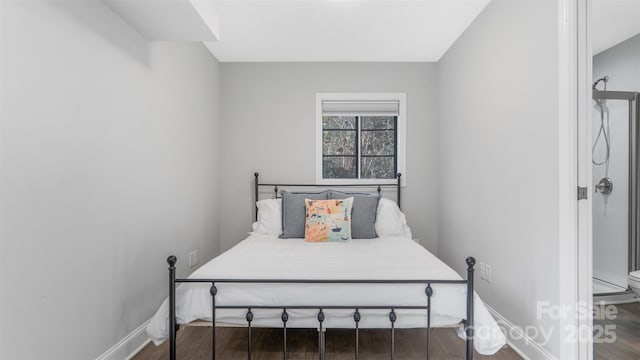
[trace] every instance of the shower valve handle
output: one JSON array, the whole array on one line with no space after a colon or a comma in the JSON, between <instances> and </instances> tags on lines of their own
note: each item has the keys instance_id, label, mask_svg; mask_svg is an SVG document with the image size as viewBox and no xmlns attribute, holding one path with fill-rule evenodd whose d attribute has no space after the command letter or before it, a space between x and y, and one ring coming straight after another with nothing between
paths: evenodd
<instances>
[{"instance_id":1,"label":"shower valve handle","mask_svg":"<svg viewBox=\"0 0 640 360\"><path fill-rule=\"evenodd\" d=\"M610 178L606 177L603 177L597 185L595 185L595 192L597 193L598 191L603 194L606 195L611 193L613 189L613 184Z\"/></svg>"}]
</instances>

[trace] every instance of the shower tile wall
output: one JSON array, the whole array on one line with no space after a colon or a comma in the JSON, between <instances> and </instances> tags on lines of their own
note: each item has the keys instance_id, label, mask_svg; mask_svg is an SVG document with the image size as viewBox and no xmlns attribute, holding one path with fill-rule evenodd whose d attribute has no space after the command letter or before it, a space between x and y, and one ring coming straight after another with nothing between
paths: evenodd
<instances>
[{"instance_id":1,"label":"shower tile wall","mask_svg":"<svg viewBox=\"0 0 640 360\"><path fill-rule=\"evenodd\" d=\"M609 196L593 192L593 277L618 285L627 288L628 262L628 201L629 197L628 184L629 169L628 158L629 145L628 140L628 101L608 100L606 104L609 110L611 150L609 165L593 166L593 182L595 186L606 175L613 181L613 191ZM640 91L640 34L594 56L593 61L593 80L609 75L608 90L629 91ZM594 142L600 127L600 110L594 103L592 117ZM606 146L602 137L593 154L595 161L602 161L605 157ZM602 83L597 87L602 90Z\"/></svg>"}]
</instances>

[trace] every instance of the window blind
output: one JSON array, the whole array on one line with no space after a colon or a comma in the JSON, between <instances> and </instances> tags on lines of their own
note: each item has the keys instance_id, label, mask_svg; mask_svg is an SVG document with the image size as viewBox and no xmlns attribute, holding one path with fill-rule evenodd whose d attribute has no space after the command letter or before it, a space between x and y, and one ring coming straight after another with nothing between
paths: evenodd
<instances>
[{"instance_id":1,"label":"window blind","mask_svg":"<svg viewBox=\"0 0 640 360\"><path fill-rule=\"evenodd\" d=\"M386 101L346 101L322 100L322 115L374 115L399 116L399 101L392 100Z\"/></svg>"}]
</instances>

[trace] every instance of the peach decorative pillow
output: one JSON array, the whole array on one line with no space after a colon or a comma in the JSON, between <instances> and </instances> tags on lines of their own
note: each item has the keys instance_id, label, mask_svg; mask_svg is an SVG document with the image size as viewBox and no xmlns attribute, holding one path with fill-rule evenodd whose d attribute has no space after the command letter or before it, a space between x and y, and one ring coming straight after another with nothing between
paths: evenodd
<instances>
[{"instance_id":1,"label":"peach decorative pillow","mask_svg":"<svg viewBox=\"0 0 640 360\"><path fill-rule=\"evenodd\" d=\"M345 199L315 200L305 199L306 211L305 236L305 241L310 242L335 242L351 240L351 215L353 200L353 196Z\"/></svg>"}]
</instances>

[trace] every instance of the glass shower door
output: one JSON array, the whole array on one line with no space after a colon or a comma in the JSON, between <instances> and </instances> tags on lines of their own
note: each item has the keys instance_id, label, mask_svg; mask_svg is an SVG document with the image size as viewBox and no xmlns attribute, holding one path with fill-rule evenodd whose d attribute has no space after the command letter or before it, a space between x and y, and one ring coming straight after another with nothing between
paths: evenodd
<instances>
[{"instance_id":1,"label":"glass shower door","mask_svg":"<svg viewBox=\"0 0 640 360\"><path fill-rule=\"evenodd\" d=\"M629 108L628 101L612 99L601 99L594 101L593 114L593 167L592 172L594 188L593 201L593 260L594 294L624 292L627 288L627 278L629 271L630 163ZM609 92L599 92L604 95Z\"/></svg>"}]
</instances>

